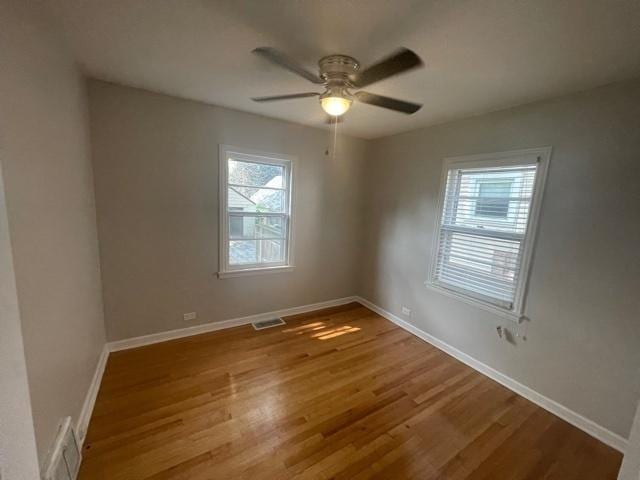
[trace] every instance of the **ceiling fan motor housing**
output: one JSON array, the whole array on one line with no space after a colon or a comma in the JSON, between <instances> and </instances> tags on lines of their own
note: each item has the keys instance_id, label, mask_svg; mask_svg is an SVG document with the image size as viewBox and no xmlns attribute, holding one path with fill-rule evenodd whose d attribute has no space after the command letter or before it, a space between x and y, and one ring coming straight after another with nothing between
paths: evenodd
<instances>
[{"instance_id":1,"label":"ceiling fan motor housing","mask_svg":"<svg viewBox=\"0 0 640 480\"><path fill-rule=\"evenodd\" d=\"M341 95L345 96L349 95L346 89L353 88L351 79L359 69L360 65L356 59L349 56L336 54L327 56L320 59L318 63L320 71L320 77L326 82L327 90L323 96L330 95Z\"/></svg>"}]
</instances>

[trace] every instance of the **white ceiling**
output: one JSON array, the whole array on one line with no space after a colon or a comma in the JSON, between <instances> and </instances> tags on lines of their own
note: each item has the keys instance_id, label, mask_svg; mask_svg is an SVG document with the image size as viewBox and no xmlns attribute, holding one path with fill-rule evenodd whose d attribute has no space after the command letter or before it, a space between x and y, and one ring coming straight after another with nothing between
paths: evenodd
<instances>
[{"instance_id":1,"label":"white ceiling","mask_svg":"<svg viewBox=\"0 0 640 480\"><path fill-rule=\"evenodd\" d=\"M414 50L425 60L426 68L367 87L368 91L424 103L423 109L411 117L367 105L355 105L341 126L344 132L360 137L373 138L584 89L640 75L640 0L320 0L46 0L48 9L59 23L74 54L89 76L305 124L320 126L324 117L314 97L269 104L255 104L248 97L312 91L318 87L249 53L255 46L274 46L292 55L311 70L322 55L341 52L355 57L365 66L403 45Z\"/></svg>"}]
</instances>

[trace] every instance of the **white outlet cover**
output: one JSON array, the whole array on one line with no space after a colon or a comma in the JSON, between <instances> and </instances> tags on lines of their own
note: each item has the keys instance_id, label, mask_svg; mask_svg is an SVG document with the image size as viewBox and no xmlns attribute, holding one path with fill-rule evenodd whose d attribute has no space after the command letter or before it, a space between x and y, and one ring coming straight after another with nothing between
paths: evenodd
<instances>
[{"instance_id":1,"label":"white outlet cover","mask_svg":"<svg viewBox=\"0 0 640 480\"><path fill-rule=\"evenodd\" d=\"M188 312L190 313L185 313L183 314L183 318L185 321L194 320L195 320L197 316L196 312Z\"/></svg>"},{"instance_id":2,"label":"white outlet cover","mask_svg":"<svg viewBox=\"0 0 640 480\"><path fill-rule=\"evenodd\" d=\"M410 315L412 310L407 307L402 307L402 313L405 315Z\"/></svg>"}]
</instances>

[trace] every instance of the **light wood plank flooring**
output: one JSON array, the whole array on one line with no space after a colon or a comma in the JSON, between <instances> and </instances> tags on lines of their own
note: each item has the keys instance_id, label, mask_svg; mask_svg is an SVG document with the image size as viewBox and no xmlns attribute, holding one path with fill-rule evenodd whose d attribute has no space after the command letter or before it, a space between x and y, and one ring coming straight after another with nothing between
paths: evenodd
<instances>
[{"instance_id":1,"label":"light wood plank flooring","mask_svg":"<svg viewBox=\"0 0 640 480\"><path fill-rule=\"evenodd\" d=\"M614 480L621 461L619 453L415 337L357 303L288 318L287 325L258 332L246 326L111 354L89 428L80 480L253 479L367 479Z\"/></svg>"}]
</instances>

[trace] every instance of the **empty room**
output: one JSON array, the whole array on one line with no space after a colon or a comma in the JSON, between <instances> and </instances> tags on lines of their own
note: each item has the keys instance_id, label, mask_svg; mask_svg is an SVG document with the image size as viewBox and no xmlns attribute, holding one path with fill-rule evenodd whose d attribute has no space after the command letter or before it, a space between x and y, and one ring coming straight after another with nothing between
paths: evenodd
<instances>
[{"instance_id":1,"label":"empty room","mask_svg":"<svg viewBox=\"0 0 640 480\"><path fill-rule=\"evenodd\" d=\"M639 480L640 473L640 1L631 0L0 0L0 480Z\"/></svg>"}]
</instances>

